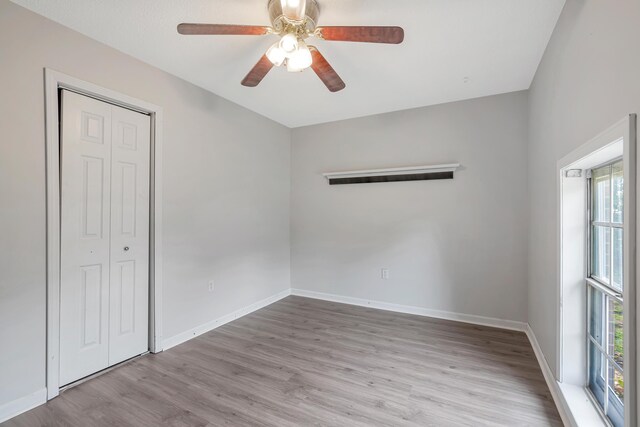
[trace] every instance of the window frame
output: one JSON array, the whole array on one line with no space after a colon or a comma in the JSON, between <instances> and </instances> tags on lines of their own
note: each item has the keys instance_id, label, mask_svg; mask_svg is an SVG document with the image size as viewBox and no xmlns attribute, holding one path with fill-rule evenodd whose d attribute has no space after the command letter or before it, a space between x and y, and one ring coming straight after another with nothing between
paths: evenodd
<instances>
[{"instance_id":1,"label":"window frame","mask_svg":"<svg viewBox=\"0 0 640 427\"><path fill-rule=\"evenodd\" d=\"M597 424L600 419L603 426L608 424L590 399L586 386L586 338L587 304L585 280L587 273L586 231L587 227L586 208L586 171L611 159L623 156L625 186L624 191L625 206L624 211L625 223L623 248L626 261L624 268L625 285L624 290L624 310L626 314L624 323L625 347L625 427L636 426L640 403L637 397L637 368L640 355L636 350L636 331L640 325L640 316L635 316L640 310L640 301L636 301L636 266L640 259L640 251L636 251L636 242L640 243L636 234L636 225L638 221L636 172L638 163L636 114L627 114L618 121L565 154L556 164L557 230L557 250L556 325L554 361L549 367L549 376L556 379L549 384L558 395L558 406L566 425ZM532 280L545 279L544 275L533 275Z\"/></svg>"},{"instance_id":2,"label":"window frame","mask_svg":"<svg viewBox=\"0 0 640 427\"><path fill-rule=\"evenodd\" d=\"M587 250L587 258L586 262L587 272L587 278L592 280L603 287L607 288L607 290L602 290L609 293L613 296L622 299L624 291L624 284L625 276L623 275L622 291L612 286L613 280L613 244L611 244L610 255L609 278L608 276L609 283L605 283L600 276L593 276L593 270L592 259L593 251L592 231L594 226L607 227L611 230L610 244L613 240L613 229L624 230L626 219L623 213L623 220L619 223L611 221L606 222L593 220L593 198L592 171L606 167L610 168L615 164L624 162L623 156L619 156L602 164L589 169L587 175L587 200L586 204L587 210L587 238L586 242ZM613 216L613 196L611 193L610 200L610 210L609 219L611 220ZM612 193L613 185L613 174L610 173L610 190ZM623 272L624 270L624 257L623 259ZM623 257L624 255L624 243L623 245Z\"/></svg>"},{"instance_id":3,"label":"window frame","mask_svg":"<svg viewBox=\"0 0 640 427\"><path fill-rule=\"evenodd\" d=\"M623 208L622 221L618 223L613 221L614 210L613 183L613 165L622 162L624 172L624 160L621 155L604 163L589 168L587 172L586 229L586 292L587 296L586 323L587 330L586 339L586 390L595 407L610 427L614 425L610 417L610 409L614 410L617 417L626 425L624 403L613 390L610 399L609 386L609 375L611 370L618 370L626 378L624 366L620 366L613 355L609 354L609 299L616 301L624 307L625 277L623 273L621 283L622 290L613 286L614 264L613 233L615 229L625 230L626 219ZM594 219L594 198L593 171L609 167L609 178L610 204L608 221L598 221ZM592 230L596 227L605 227L609 228L609 260L608 283L603 282L604 277L594 276L593 268L594 246ZM592 323L592 310L593 306L591 289L604 295L604 306L602 310L603 335L605 340L604 347L595 339L591 331ZM592 344L595 351L599 352L601 359L601 368L604 372L604 378L596 377L595 384L601 397L602 403L591 388L592 352ZM624 272L625 258L624 244L623 242L622 261L622 271Z\"/></svg>"}]
</instances>

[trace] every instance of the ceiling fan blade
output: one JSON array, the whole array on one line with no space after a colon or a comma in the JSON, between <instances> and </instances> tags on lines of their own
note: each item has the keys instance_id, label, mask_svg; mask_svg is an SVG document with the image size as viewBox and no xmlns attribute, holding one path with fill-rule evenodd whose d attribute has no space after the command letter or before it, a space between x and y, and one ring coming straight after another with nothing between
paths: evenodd
<instances>
[{"instance_id":1,"label":"ceiling fan blade","mask_svg":"<svg viewBox=\"0 0 640 427\"><path fill-rule=\"evenodd\" d=\"M314 71L331 92L337 92L345 88L347 86L344 82L324 57L314 46L309 46L312 56L313 61L311 66Z\"/></svg>"},{"instance_id":2,"label":"ceiling fan blade","mask_svg":"<svg viewBox=\"0 0 640 427\"><path fill-rule=\"evenodd\" d=\"M180 23L177 28L178 33L185 35L264 35L270 33L270 28L263 26L237 25L215 24Z\"/></svg>"},{"instance_id":3,"label":"ceiling fan blade","mask_svg":"<svg viewBox=\"0 0 640 427\"><path fill-rule=\"evenodd\" d=\"M322 27L318 28L317 32L322 39L333 41L342 41L359 42L378 43L399 44L403 42L404 38L404 31L401 27L393 26L332 26L330 27Z\"/></svg>"},{"instance_id":4,"label":"ceiling fan blade","mask_svg":"<svg viewBox=\"0 0 640 427\"><path fill-rule=\"evenodd\" d=\"M265 53L257 63L242 81L242 85L248 87L256 87L263 79L266 76L273 66L273 64L268 58Z\"/></svg>"}]
</instances>

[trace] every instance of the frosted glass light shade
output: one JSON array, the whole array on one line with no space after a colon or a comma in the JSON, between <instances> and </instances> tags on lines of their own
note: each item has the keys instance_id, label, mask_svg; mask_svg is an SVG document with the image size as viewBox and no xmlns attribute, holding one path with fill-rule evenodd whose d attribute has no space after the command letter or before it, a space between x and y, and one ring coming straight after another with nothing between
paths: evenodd
<instances>
[{"instance_id":1,"label":"frosted glass light shade","mask_svg":"<svg viewBox=\"0 0 640 427\"><path fill-rule=\"evenodd\" d=\"M292 34L286 34L280 39L279 46L285 53L288 56L292 55L298 48L299 43L296 36Z\"/></svg>"},{"instance_id":2,"label":"frosted glass light shade","mask_svg":"<svg viewBox=\"0 0 640 427\"><path fill-rule=\"evenodd\" d=\"M269 49L266 54L269 60L276 66L281 66L284 62L286 58L286 54L283 49L281 49L278 42L275 42Z\"/></svg>"},{"instance_id":3,"label":"frosted glass light shade","mask_svg":"<svg viewBox=\"0 0 640 427\"><path fill-rule=\"evenodd\" d=\"M311 53L309 49L305 43L301 41L298 46L298 50L289 57L287 61L287 70L290 72L299 72L304 70L312 65L312 57Z\"/></svg>"}]
</instances>

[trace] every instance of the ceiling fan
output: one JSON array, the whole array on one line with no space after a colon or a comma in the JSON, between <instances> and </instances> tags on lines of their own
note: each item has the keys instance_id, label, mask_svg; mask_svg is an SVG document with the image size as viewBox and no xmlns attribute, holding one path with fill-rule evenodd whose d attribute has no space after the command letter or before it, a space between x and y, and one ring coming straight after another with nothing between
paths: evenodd
<instances>
[{"instance_id":1,"label":"ceiling fan","mask_svg":"<svg viewBox=\"0 0 640 427\"><path fill-rule=\"evenodd\" d=\"M242 85L249 87L256 87L274 66L286 66L289 72L300 72L311 67L331 92L336 92L345 88L345 83L315 46L307 45L305 40L311 36L330 41L341 41L398 44L404 40L404 29L396 26L334 26L316 27L320 11L317 0L269 0L268 9L272 25L271 27L264 26L186 23L178 24L177 31L183 35L265 35L274 34L280 36L280 40L272 45L242 81Z\"/></svg>"}]
</instances>

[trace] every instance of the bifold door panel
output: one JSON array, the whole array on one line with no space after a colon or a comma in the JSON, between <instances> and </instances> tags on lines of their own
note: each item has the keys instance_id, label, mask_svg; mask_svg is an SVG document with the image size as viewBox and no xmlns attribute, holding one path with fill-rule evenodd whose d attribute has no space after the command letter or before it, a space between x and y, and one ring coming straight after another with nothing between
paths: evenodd
<instances>
[{"instance_id":1,"label":"bifold door panel","mask_svg":"<svg viewBox=\"0 0 640 427\"><path fill-rule=\"evenodd\" d=\"M61 91L61 271L60 306L60 385L67 384L146 351L148 346L149 181L150 147L150 117L68 91Z\"/></svg>"},{"instance_id":2,"label":"bifold door panel","mask_svg":"<svg viewBox=\"0 0 640 427\"><path fill-rule=\"evenodd\" d=\"M118 107L112 107L112 153L111 176L111 227L110 292L109 359L110 366L148 350L148 297L149 205L150 120L148 116Z\"/></svg>"}]
</instances>

